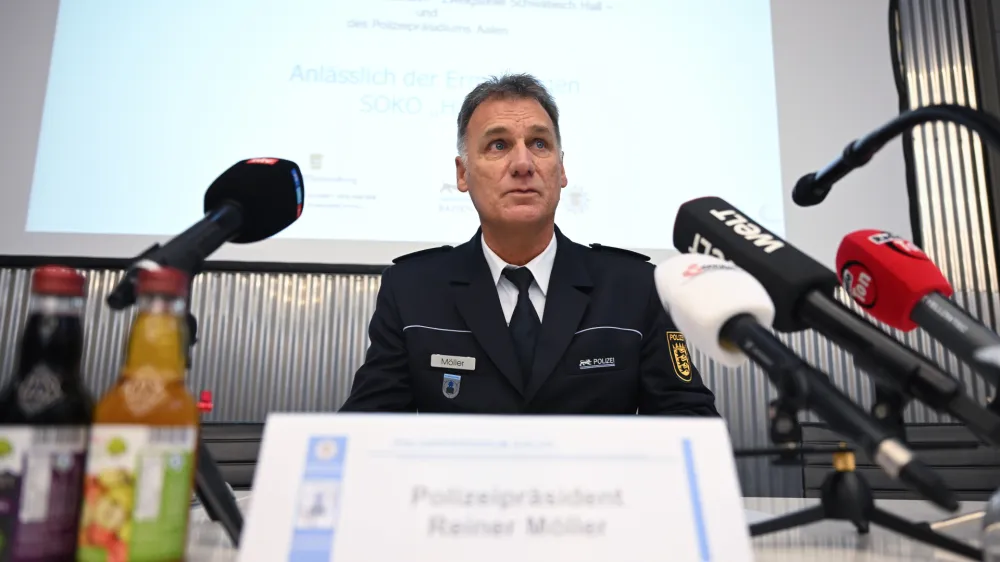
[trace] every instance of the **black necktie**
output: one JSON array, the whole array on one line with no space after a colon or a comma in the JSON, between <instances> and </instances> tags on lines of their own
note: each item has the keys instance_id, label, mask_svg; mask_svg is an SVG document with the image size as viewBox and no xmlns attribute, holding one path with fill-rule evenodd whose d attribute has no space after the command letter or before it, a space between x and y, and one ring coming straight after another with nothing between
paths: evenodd
<instances>
[{"instance_id":1,"label":"black necktie","mask_svg":"<svg viewBox=\"0 0 1000 562\"><path fill-rule=\"evenodd\" d=\"M518 289L518 299L509 326L517 355L521 366L524 379L525 388L527 387L532 367L537 339L541 324L536 311L529 298L529 288L533 280L530 270L524 267L516 268L507 267L502 272Z\"/></svg>"}]
</instances>

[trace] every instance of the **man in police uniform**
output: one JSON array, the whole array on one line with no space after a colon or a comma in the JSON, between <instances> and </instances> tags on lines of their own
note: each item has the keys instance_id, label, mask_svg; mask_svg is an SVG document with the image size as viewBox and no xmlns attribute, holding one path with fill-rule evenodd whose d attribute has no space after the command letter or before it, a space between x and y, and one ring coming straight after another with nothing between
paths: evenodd
<instances>
[{"instance_id":1,"label":"man in police uniform","mask_svg":"<svg viewBox=\"0 0 1000 562\"><path fill-rule=\"evenodd\" d=\"M553 224L561 189L567 186L556 105L544 87L529 75L511 75L481 83L466 97L458 118L458 156L455 161L458 190L469 193L482 226L471 240L456 247L445 246L397 258L383 274L376 309L369 328L371 343L342 411L562 414L641 414L717 416L713 398L691 361L683 334L678 332L659 302L648 258L628 251L596 245L586 247L570 241Z\"/></svg>"}]
</instances>

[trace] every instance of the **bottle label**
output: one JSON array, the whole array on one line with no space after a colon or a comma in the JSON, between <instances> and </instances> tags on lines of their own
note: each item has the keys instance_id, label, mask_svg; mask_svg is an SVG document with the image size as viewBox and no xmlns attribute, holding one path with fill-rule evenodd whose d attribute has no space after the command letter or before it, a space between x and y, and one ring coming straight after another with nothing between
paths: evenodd
<instances>
[{"instance_id":1,"label":"bottle label","mask_svg":"<svg viewBox=\"0 0 1000 562\"><path fill-rule=\"evenodd\" d=\"M198 428L194 426L165 426L161 427L101 424L92 428L84 490L85 495L77 562L157 561L182 558L185 550Z\"/></svg>"},{"instance_id":2,"label":"bottle label","mask_svg":"<svg viewBox=\"0 0 1000 562\"><path fill-rule=\"evenodd\" d=\"M15 562L60 559L70 559L76 549L82 486L88 439L86 426L1 426L0 431L0 562Z\"/></svg>"}]
</instances>

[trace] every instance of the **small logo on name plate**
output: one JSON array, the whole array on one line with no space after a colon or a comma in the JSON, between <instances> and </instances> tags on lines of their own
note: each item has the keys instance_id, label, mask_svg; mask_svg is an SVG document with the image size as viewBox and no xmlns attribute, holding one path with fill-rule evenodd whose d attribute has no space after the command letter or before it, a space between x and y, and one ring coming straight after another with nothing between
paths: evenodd
<instances>
[{"instance_id":1,"label":"small logo on name plate","mask_svg":"<svg viewBox=\"0 0 1000 562\"><path fill-rule=\"evenodd\" d=\"M447 373L443 375L442 386L442 392L445 397L451 399L457 397L460 391L461 381L461 376Z\"/></svg>"},{"instance_id":2,"label":"small logo on name plate","mask_svg":"<svg viewBox=\"0 0 1000 562\"><path fill-rule=\"evenodd\" d=\"M337 442L333 440L324 440L317 443L314 450L314 454L316 458L322 461L328 461L336 457L339 451L339 448Z\"/></svg>"}]
</instances>

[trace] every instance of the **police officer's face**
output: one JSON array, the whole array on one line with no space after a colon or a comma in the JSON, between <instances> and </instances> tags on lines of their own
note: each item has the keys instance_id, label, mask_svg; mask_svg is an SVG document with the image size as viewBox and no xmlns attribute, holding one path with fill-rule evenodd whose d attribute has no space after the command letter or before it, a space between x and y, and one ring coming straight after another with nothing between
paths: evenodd
<instances>
[{"instance_id":1,"label":"police officer's face","mask_svg":"<svg viewBox=\"0 0 1000 562\"><path fill-rule=\"evenodd\" d=\"M556 143L553 123L541 105L533 99L491 99L481 104L473 113L467 131L467 163L456 157L457 186L460 191L469 193L482 222L501 225L535 223L553 220L561 189L568 184L560 150Z\"/></svg>"}]
</instances>

